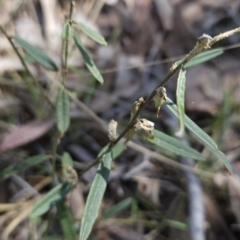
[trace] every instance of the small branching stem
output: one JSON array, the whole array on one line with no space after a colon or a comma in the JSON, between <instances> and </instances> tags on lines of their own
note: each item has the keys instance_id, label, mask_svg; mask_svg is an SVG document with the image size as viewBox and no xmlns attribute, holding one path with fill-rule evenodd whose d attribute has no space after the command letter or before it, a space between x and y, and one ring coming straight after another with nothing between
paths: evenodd
<instances>
[{"instance_id":1,"label":"small branching stem","mask_svg":"<svg viewBox=\"0 0 240 240\"><path fill-rule=\"evenodd\" d=\"M116 139L115 141L111 142L110 143L108 149L103 153L96 159L85 169L80 173L80 176L91 168L99 163L104 154L113 148L125 135L133 126L135 123L141 112L153 99L157 92L157 89L164 86L180 69L194 57L205 50L211 48L212 45L221 40L229 37L239 32L240 32L240 27L235 29L234 29L218 35L213 38L205 34L204 34L198 39L196 44L193 49L190 53L186 55L182 61L178 65L173 67L170 69L168 74L163 80L152 92L147 98L143 104L141 104L136 112L132 117L130 122Z\"/></svg>"}]
</instances>

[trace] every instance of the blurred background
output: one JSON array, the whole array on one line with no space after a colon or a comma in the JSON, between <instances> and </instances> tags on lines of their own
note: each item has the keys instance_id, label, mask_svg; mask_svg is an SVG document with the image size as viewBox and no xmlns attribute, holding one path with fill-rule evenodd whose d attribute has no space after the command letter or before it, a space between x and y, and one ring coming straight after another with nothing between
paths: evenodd
<instances>
[{"instance_id":1,"label":"blurred background","mask_svg":"<svg viewBox=\"0 0 240 240\"><path fill-rule=\"evenodd\" d=\"M212 48L223 47L224 53L220 56L196 67L190 68L187 72L186 99L186 114L216 141L220 150L226 154L232 166L234 173L231 177L223 164L211 155L207 148L189 136L188 141L191 146L202 153L208 159L203 162L181 159L175 155L163 150L156 149L135 137L126 150L115 160L97 222L89 239L113 240L151 240L155 239L170 240L201 240L201 231L209 240L240 240L240 83L240 33L216 44ZM188 53L194 46L198 37L204 33L213 36L240 26L240 0L220 0L216 1L200 0L80 0L75 2L73 18L76 22L81 22L103 35L109 45L103 47L82 34L82 40L103 76L104 84L100 85L92 76L85 66L82 58L72 40L70 46L66 86L85 105L107 124L112 119L118 121L118 133L128 124L132 104L141 97L146 98L167 74L173 63ZM55 132L55 114L40 95L5 36L0 33L0 170L19 164L28 157L40 154L51 154ZM61 228L56 217L46 232L47 217L34 224L28 217L33 204L34 194L27 198L22 198L34 190L42 194L51 189L51 177L47 162L16 174L0 183L0 239L34 239L52 236L48 239L61 239ZM46 52L61 68L62 26L69 11L70 1L66 0L0 0L0 24L10 36L17 35ZM75 171L80 172L95 159L100 150L108 143L107 133L101 124L84 111L73 101L71 107L71 125L58 147L57 153L59 159L64 152L69 153L74 162ZM68 200L68 204L77 229L82 215L87 195L96 171L95 166L83 175ZM155 123L155 128L173 136L178 129L178 122L163 105L160 118L156 118L156 110L152 102L140 115ZM61 74L47 71L37 64L28 64L31 72L43 87L51 100L55 104ZM175 101L176 81L177 75L166 84L168 96ZM4 207L6 203L16 203L11 209ZM192 229L192 222L199 223L198 229ZM194 238L190 233L195 231ZM41 182L41 186L35 187Z\"/></svg>"}]
</instances>

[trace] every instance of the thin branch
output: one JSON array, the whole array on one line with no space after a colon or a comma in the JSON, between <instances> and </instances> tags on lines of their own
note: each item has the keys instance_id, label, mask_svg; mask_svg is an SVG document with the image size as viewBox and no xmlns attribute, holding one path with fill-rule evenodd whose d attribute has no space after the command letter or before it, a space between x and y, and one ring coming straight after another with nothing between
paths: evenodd
<instances>
[{"instance_id":1,"label":"thin branch","mask_svg":"<svg viewBox=\"0 0 240 240\"><path fill-rule=\"evenodd\" d=\"M127 67L120 69L125 71L130 70L141 68L146 68L150 66L153 66L168 63L174 62L183 58L186 55L178 55L180 56L170 57L163 60L156 60L147 62L137 65ZM118 71L118 67L114 67L110 68L107 68L103 70L100 71L100 72L102 75L112 73L114 73ZM231 44L227 46L221 47L221 49L225 51L228 50L240 47L240 43L235 43L237 44ZM84 79L88 77L92 77L92 74L90 73L86 73L83 78Z\"/></svg>"},{"instance_id":2,"label":"thin branch","mask_svg":"<svg viewBox=\"0 0 240 240\"><path fill-rule=\"evenodd\" d=\"M69 43L68 45L69 41L68 40L64 40L66 41L62 41L66 43L63 45L64 51L64 59L62 69L62 82L64 86L65 86L67 71L68 71L67 67L68 53L69 47ZM68 15L68 20L67 20L71 28L72 24L72 17L75 4L75 1L71 1L70 8L69 17Z\"/></svg>"},{"instance_id":3,"label":"thin branch","mask_svg":"<svg viewBox=\"0 0 240 240\"><path fill-rule=\"evenodd\" d=\"M240 32L240 27L235 29L234 29L218 35L213 38L212 39L210 43L209 44L210 47L217 42L224 39L229 37L239 32Z\"/></svg>"},{"instance_id":4,"label":"thin branch","mask_svg":"<svg viewBox=\"0 0 240 240\"><path fill-rule=\"evenodd\" d=\"M41 94L52 108L55 109L55 107L46 94L43 87L41 85L31 72L28 67L26 63L23 58L18 49L15 45L12 39L6 32L2 26L0 24L0 30L5 36L8 40L12 46L14 50L18 56L23 66L28 74L34 81L38 87L40 91Z\"/></svg>"},{"instance_id":5,"label":"thin branch","mask_svg":"<svg viewBox=\"0 0 240 240\"><path fill-rule=\"evenodd\" d=\"M56 167L57 149L59 144L62 137L61 133L58 132L54 138L53 139L54 142L53 145L52 153L53 151L52 166L52 175L53 185L55 186L59 183L58 178L56 172ZM62 86L65 90L66 77L67 73L68 68L67 70L68 51L68 39L61 42L63 43L62 48L62 52L64 52L64 58L62 58ZM70 9L69 14L67 21L71 28L72 22L72 17L75 4L75 1L71 1L70 5Z\"/></svg>"}]
</instances>

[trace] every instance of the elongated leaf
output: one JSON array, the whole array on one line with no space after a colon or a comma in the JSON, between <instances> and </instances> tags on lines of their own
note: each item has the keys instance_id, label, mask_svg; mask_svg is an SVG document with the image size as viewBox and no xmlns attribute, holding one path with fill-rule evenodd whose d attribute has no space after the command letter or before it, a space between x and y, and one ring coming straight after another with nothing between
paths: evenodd
<instances>
[{"instance_id":1,"label":"elongated leaf","mask_svg":"<svg viewBox=\"0 0 240 240\"><path fill-rule=\"evenodd\" d=\"M216 151L212 151L213 154L220 159L221 159L224 164L230 173L232 174L233 172L231 165L226 156L224 153L218 150L214 150Z\"/></svg>"},{"instance_id":2,"label":"elongated leaf","mask_svg":"<svg viewBox=\"0 0 240 240\"><path fill-rule=\"evenodd\" d=\"M64 198L67 193L71 190L71 182L65 182L61 184L60 184L55 187L37 202L34 206L31 214L31 218L35 218L40 216L47 212L52 207L59 201Z\"/></svg>"},{"instance_id":3,"label":"elongated leaf","mask_svg":"<svg viewBox=\"0 0 240 240\"><path fill-rule=\"evenodd\" d=\"M217 145L214 140L199 127L189 118L185 115L185 126L193 133L196 138L202 141L205 145L209 147L212 152L221 159L230 173L232 173L232 169L230 164L225 155L218 149ZM166 103L167 107L169 108L171 112L173 112L175 116L179 117L178 115L177 106L168 98L167 102Z\"/></svg>"},{"instance_id":4,"label":"elongated leaf","mask_svg":"<svg viewBox=\"0 0 240 240\"><path fill-rule=\"evenodd\" d=\"M185 106L185 93L186 75L186 71L185 69L181 69L179 73L177 84L177 92L176 90L177 102L178 109L180 124L180 128L178 132L177 133L178 136L182 136L184 133L184 124Z\"/></svg>"},{"instance_id":5,"label":"elongated leaf","mask_svg":"<svg viewBox=\"0 0 240 240\"><path fill-rule=\"evenodd\" d=\"M95 41L99 43L99 44L106 45L107 45L107 43L104 38L103 36L102 36L97 32L93 30L84 24L83 23L79 23L78 25L82 31Z\"/></svg>"},{"instance_id":6,"label":"elongated leaf","mask_svg":"<svg viewBox=\"0 0 240 240\"><path fill-rule=\"evenodd\" d=\"M114 159L118 157L124 150L125 149L123 143L119 142L112 148L112 158ZM101 148L103 149L99 152L98 157L102 155L103 153L107 151L109 144L108 144L103 148Z\"/></svg>"},{"instance_id":7,"label":"elongated leaf","mask_svg":"<svg viewBox=\"0 0 240 240\"><path fill-rule=\"evenodd\" d=\"M109 176L112 160L112 152L107 152L103 157L101 163L100 163L96 174L91 187L87 200L82 219L80 233L80 240L86 240L90 234L93 227L93 225L97 217L98 213L107 184L107 181Z\"/></svg>"},{"instance_id":8,"label":"elongated leaf","mask_svg":"<svg viewBox=\"0 0 240 240\"><path fill-rule=\"evenodd\" d=\"M71 36L71 27L69 23L65 23L67 24L64 24L61 37L62 37L63 40L68 41L70 40Z\"/></svg>"},{"instance_id":9,"label":"elongated leaf","mask_svg":"<svg viewBox=\"0 0 240 240\"><path fill-rule=\"evenodd\" d=\"M162 132L155 130L153 130L154 138L155 139L148 139L146 140L157 146L161 148L169 151L181 156L198 160L205 160L205 158L198 152L194 149L186 145L177 139L165 134Z\"/></svg>"},{"instance_id":10,"label":"elongated leaf","mask_svg":"<svg viewBox=\"0 0 240 240\"><path fill-rule=\"evenodd\" d=\"M184 66L185 69L198 65L202 63L210 60L216 57L221 55L222 53L223 55L224 50L221 48L216 48L218 49L214 49L201 53L196 56L191 60ZM175 63L178 65L182 60L182 59L178 61Z\"/></svg>"},{"instance_id":11,"label":"elongated leaf","mask_svg":"<svg viewBox=\"0 0 240 240\"><path fill-rule=\"evenodd\" d=\"M127 198L115 205L111 208L105 212L103 214L103 218L109 218L116 215L117 214L123 211L131 206L133 201L133 198L129 197L130 198Z\"/></svg>"},{"instance_id":12,"label":"elongated leaf","mask_svg":"<svg viewBox=\"0 0 240 240\"><path fill-rule=\"evenodd\" d=\"M90 57L87 51L81 41L77 33L73 31L73 36L75 43L79 50L83 58L86 65L89 70L98 81L102 84L103 84L103 80L102 76L99 71L98 69Z\"/></svg>"},{"instance_id":13,"label":"elongated leaf","mask_svg":"<svg viewBox=\"0 0 240 240\"><path fill-rule=\"evenodd\" d=\"M185 115L185 120L184 118L185 125L188 129L194 133L202 142L211 147L215 149L217 149L217 145L211 137L207 134L199 127L189 118ZM178 117L179 119L177 107L173 102L173 101L168 98L166 104L166 105L170 110L170 111L174 113L174 115Z\"/></svg>"},{"instance_id":14,"label":"elongated leaf","mask_svg":"<svg viewBox=\"0 0 240 240\"><path fill-rule=\"evenodd\" d=\"M58 217L60 218L60 222L64 235L64 239L68 240L75 240L77 236L76 235L74 228L74 220L68 208L66 207L65 202L63 199L57 203Z\"/></svg>"},{"instance_id":15,"label":"elongated leaf","mask_svg":"<svg viewBox=\"0 0 240 240\"><path fill-rule=\"evenodd\" d=\"M0 181L4 180L8 178L14 174L18 172L21 172L26 170L41 163L42 162L47 159L46 155L40 154L42 155L38 155L31 157L28 158L24 161L15 165L10 166L0 171Z\"/></svg>"},{"instance_id":16,"label":"elongated leaf","mask_svg":"<svg viewBox=\"0 0 240 240\"><path fill-rule=\"evenodd\" d=\"M65 90L63 89L59 89L58 95L57 97L57 101L56 106L57 104L56 110L57 124L58 130L62 133L66 132L69 126L70 122L70 105L69 98Z\"/></svg>"},{"instance_id":17,"label":"elongated leaf","mask_svg":"<svg viewBox=\"0 0 240 240\"><path fill-rule=\"evenodd\" d=\"M188 227L188 225L186 223L174 220L165 219L164 222L165 223L169 226L177 229L183 230L183 231L187 229Z\"/></svg>"},{"instance_id":18,"label":"elongated leaf","mask_svg":"<svg viewBox=\"0 0 240 240\"><path fill-rule=\"evenodd\" d=\"M29 55L45 68L52 71L58 71L58 68L55 62L48 56L39 49L36 47L32 45L26 41L22 39L21 38L16 36L15 38L14 36L15 41L26 51Z\"/></svg>"}]
</instances>

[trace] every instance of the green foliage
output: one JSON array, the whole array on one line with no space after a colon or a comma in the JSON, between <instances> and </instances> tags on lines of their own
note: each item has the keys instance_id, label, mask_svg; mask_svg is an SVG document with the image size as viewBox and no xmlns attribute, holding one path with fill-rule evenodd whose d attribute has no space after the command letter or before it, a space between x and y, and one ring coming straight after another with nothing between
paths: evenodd
<instances>
[{"instance_id":1,"label":"green foliage","mask_svg":"<svg viewBox=\"0 0 240 240\"><path fill-rule=\"evenodd\" d=\"M217 49L208 50L208 51L201 53L196 56L192 59L186 64L184 66L185 69L195 66L208 61L221 55L225 51L221 48L217 48ZM180 62L181 64L182 59L176 62L176 64L177 66Z\"/></svg>"},{"instance_id":2,"label":"green foliage","mask_svg":"<svg viewBox=\"0 0 240 240\"><path fill-rule=\"evenodd\" d=\"M198 152L194 149L186 145L180 141L170 136L165 134L162 132L155 130L153 130L154 135L154 139L147 139L147 141L161 148L169 151L181 156L198 160L205 160L205 158Z\"/></svg>"},{"instance_id":3,"label":"green foliage","mask_svg":"<svg viewBox=\"0 0 240 240\"><path fill-rule=\"evenodd\" d=\"M112 153L112 158L115 159L119 156L120 156L123 151L124 151L124 147L123 143L119 142L111 149ZM108 150L109 146L109 144L108 144L103 148L101 148L103 149L99 152L98 157L100 156Z\"/></svg>"},{"instance_id":4,"label":"green foliage","mask_svg":"<svg viewBox=\"0 0 240 240\"><path fill-rule=\"evenodd\" d=\"M232 173L232 168L229 162L224 154L220 151L218 149L217 145L211 137L207 134L199 127L189 118L185 115L185 120L184 118L185 124L185 126L193 133L195 137L203 142L206 146L210 148L211 151L221 159L230 173ZM177 106L168 98L166 105L170 110L176 116L179 118L178 113Z\"/></svg>"},{"instance_id":5,"label":"green foliage","mask_svg":"<svg viewBox=\"0 0 240 240\"><path fill-rule=\"evenodd\" d=\"M44 196L34 205L31 215L31 218L35 218L39 217L48 211L58 202L63 199L66 195L71 189L72 183L67 181L67 182L60 184L53 188Z\"/></svg>"},{"instance_id":6,"label":"green foliage","mask_svg":"<svg viewBox=\"0 0 240 240\"><path fill-rule=\"evenodd\" d=\"M24 161L14 165L12 165L0 171L0 181L4 180L8 178L14 174L25 171L28 169L41 163L47 159L47 156L42 154L40 155L38 155L31 157L28 158Z\"/></svg>"},{"instance_id":7,"label":"green foliage","mask_svg":"<svg viewBox=\"0 0 240 240\"><path fill-rule=\"evenodd\" d=\"M14 36L15 41L29 54L32 58L33 59L40 64L45 68L52 71L58 71L58 68L55 62L48 56L39 49L36 47L32 45L26 41L22 39L21 38L16 36L15 38Z\"/></svg>"},{"instance_id":8,"label":"green foliage","mask_svg":"<svg viewBox=\"0 0 240 240\"><path fill-rule=\"evenodd\" d=\"M187 224L179 221L166 219L165 218L164 223L171 227L184 231L187 230L188 226Z\"/></svg>"},{"instance_id":9,"label":"green foliage","mask_svg":"<svg viewBox=\"0 0 240 240\"><path fill-rule=\"evenodd\" d=\"M84 62L89 70L96 79L102 84L103 84L103 78L98 69L91 58L90 57L81 40L78 35L74 30L73 32L73 36L75 43L79 50L84 60Z\"/></svg>"},{"instance_id":10,"label":"green foliage","mask_svg":"<svg viewBox=\"0 0 240 240\"><path fill-rule=\"evenodd\" d=\"M65 23L67 24L64 24L61 37L62 37L63 40L68 41L71 39L71 33L72 35L71 31L71 27L69 23Z\"/></svg>"},{"instance_id":11,"label":"green foliage","mask_svg":"<svg viewBox=\"0 0 240 240\"><path fill-rule=\"evenodd\" d=\"M102 36L98 33L90 28L84 24L83 23L79 23L78 25L83 32L95 41L99 43L99 44L106 45L107 45L107 43L104 38L103 36Z\"/></svg>"},{"instance_id":12,"label":"green foliage","mask_svg":"<svg viewBox=\"0 0 240 240\"><path fill-rule=\"evenodd\" d=\"M180 123L180 128L177 134L180 136L182 136L184 133L184 124L185 106L185 94L186 76L186 70L182 68L179 73L177 84L177 89L176 93L177 101L178 111Z\"/></svg>"},{"instance_id":13,"label":"green foliage","mask_svg":"<svg viewBox=\"0 0 240 240\"><path fill-rule=\"evenodd\" d=\"M103 156L92 184L90 191L88 195L87 200L82 219L80 233L80 240L86 240L89 236L93 227L93 225L97 217L102 200L105 190L106 190L107 182L110 172L112 160L112 152L110 151Z\"/></svg>"},{"instance_id":14,"label":"green foliage","mask_svg":"<svg viewBox=\"0 0 240 240\"><path fill-rule=\"evenodd\" d=\"M65 89L59 89L56 105L57 105L56 109L57 125L59 132L62 134L66 132L69 126L70 122L70 104L68 95Z\"/></svg>"}]
</instances>

